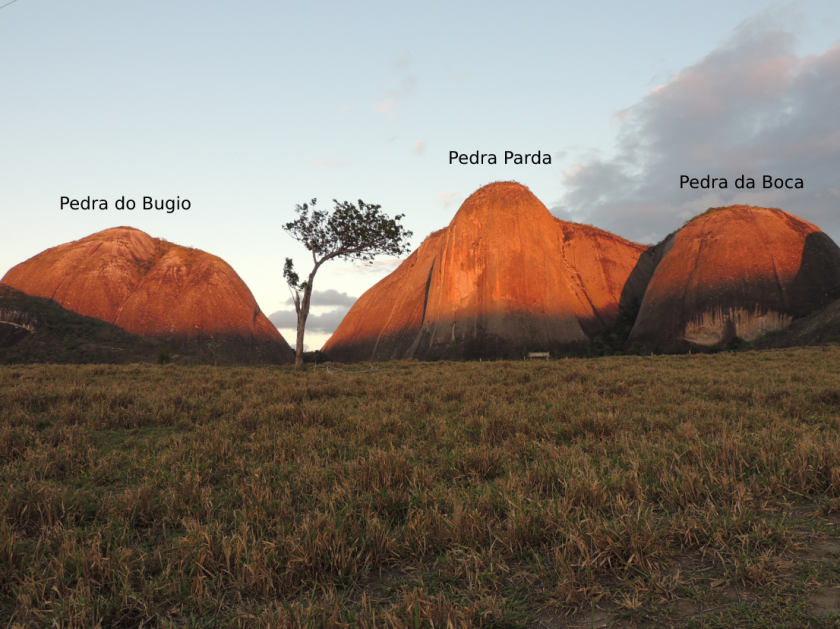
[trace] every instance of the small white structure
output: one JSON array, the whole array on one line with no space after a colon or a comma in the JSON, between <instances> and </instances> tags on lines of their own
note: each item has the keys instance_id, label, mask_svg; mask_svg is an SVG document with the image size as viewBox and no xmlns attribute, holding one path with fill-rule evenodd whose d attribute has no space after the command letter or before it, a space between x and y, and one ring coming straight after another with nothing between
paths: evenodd
<instances>
[{"instance_id":1,"label":"small white structure","mask_svg":"<svg viewBox=\"0 0 840 629\"><path fill-rule=\"evenodd\" d=\"M550 356L550 352L529 352L526 359L528 360L544 358L544 359L549 360Z\"/></svg>"}]
</instances>

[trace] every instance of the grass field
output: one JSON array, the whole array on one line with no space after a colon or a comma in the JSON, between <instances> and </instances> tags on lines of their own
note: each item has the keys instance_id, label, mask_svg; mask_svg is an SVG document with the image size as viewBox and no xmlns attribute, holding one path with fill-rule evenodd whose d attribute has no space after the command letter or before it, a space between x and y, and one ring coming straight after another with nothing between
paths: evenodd
<instances>
[{"instance_id":1,"label":"grass field","mask_svg":"<svg viewBox=\"0 0 840 629\"><path fill-rule=\"evenodd\" d=\"M321 367L302 374L283 368L35 365L0 367L0 626L145 627L567 627L643 626L714 627L839 627L840 602L840 347L780 351L491 363L399 363Z\"/></svg>"}]
</instances>

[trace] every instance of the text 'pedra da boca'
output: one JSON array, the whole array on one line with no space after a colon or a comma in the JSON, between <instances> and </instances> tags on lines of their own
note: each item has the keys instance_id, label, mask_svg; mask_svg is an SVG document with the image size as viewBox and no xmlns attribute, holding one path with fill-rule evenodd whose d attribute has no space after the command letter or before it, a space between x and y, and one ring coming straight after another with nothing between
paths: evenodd
<instances>
[{"instance_id":1,"label":"text 'pedra da boca'","mask_svg":"<svg viewBox=\"0 0 840 629\"><path fill-rule=\"evenodd\" d=\"M727 179L722 177L712 177L708 175L702 178L692 178L683 174L680 178L680 188L688 187L694 189L728 189L728 183ZM765 175L761 180L762 189L804 189L804 182L802 178L796 178L790 177L786 178L774 177L770 175ZM740 189L756 189L756 179L742 175L735 179L735 188Z\"/></svg>"},{"instance_id":2,"label":"text 'pedra da boca'","mask_svg":"<svg viewBox=\"0 0 840 629\"><path fill-rule=\"evenodd\" d=\"M521 154L510 151L504 151L504 164L541 164L546 165L551 164L551 156L547 153L538 152L531 154L526 153ZM471 154L461 153L457 151L449 151L449 163L470 164L497 164L497 158L495 154L491 153L480 153L477 151Z\"/></svg>"}]
</instances>

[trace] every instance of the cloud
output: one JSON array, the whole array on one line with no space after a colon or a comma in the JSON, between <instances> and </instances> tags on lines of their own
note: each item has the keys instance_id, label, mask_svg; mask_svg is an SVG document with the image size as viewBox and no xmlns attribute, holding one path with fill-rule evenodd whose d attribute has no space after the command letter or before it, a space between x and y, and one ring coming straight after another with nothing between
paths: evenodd
<instances>
[{"instance_id":1,"label":"cloud","mask_svg":"<svg viewBox=\"0 0 840 629\"><path fill-rule=\"evenodd\" d=\"M417 140L414 147L413 151L415 155L422 155L425 151L426 145L423 140Z\"/></svg>"},{"instance_id":2,"label":"cloud","mask_svg":"<svg viewBox=\"0 0 840 629\"><path fill-rule=\"evenodd\" d=\"M346 160L328 159L317 159L313 161L313 166L317 167L332 168L344 166L350 163Z\"/></svg>"},{"instance_id":3,"label":"cloud","mask_svg":"<svg viewBox=\"0 0 840 629\"><path fill-rule=\"evenodd\" d=\"M397 100L393 97L389 96L381 100L376 102L375 107L376 111L383 114L388 115L390 114L393 108L397 104Z\"/></svg>"},{"instance_id":4,"label":"cloud","mask_svg":"<svg viewBox=\"0 0 840 629\"><path fill-rule=\"evenodd\" d=\"M348 105L344 105L338 109L338 113L345 113L349 111L351 107Z\"/></svg>"},{"instance_id":5,"label":"cloud","mask_svg":"<svg viewBox=\"0 0 840 629\"><path fill-rule=\"evenodd\" d=\"M450 79L454 81L459 82L463 81L469 74L455 67L448 62L444 62L444 66L447 70Z\"/></svg>"},{"instance_id":6,"label":"cloud","mask_svg":"<svg viewBox=\"0 0 840 629\"><path fill-rule=\"evenodd\" d=\"M333 289L329 289L324 291L313 290L311 298L311 305L316 306L340 306L349 307L353 305L358 298L351 296L344 292L339 292ZM295 304L291 296L286 303L290 305Z\"/></svg>"},{"instance_id":7,"label":"cloud","mask_svg":"<svg viewBox=\"0 0 840 629\"><path fill-rule=\"evenodd\" d=\"M460 192L448 192L446 193L441 193L437 195L438 201L442 202L445 207L448 207L453 204L457 202L460 197Z\"/></svg>"},{"instance_id":8,"label":"cloud","mask_svg":"<svg viewBox=\"0 0 840 629\"><path fill-rule=\"evenodd\" d=\"M401 89L384 92L374 106L375 110L384 115L390 115L397 104L410 97L414 96L417 84L417 78L412 74L407 74L410 69L413 60L410 54L406 52L394 61L392 65L392 70L398 73L406 75L402 78Z\"/></svg>"},{"instance_id":9,"label":"cloud","mask_svg":"<svg viewBox=\"0 0 840 629\"><path fill-rule=\"evenodd\" d=\"M386 258L384 259L374 260L368 263L351 264L337 265L332 267L332 271L339 274L345 274L350 273L357 274L361 273L368 274L374 274L389 273L396 269L404 260L397 258Z\"/></svg>"},{"instance_id":10,"label":"cloud","mask_svg":"<svg viewBox=\"0 0 840 629\"><path fill-rule=\"evenodd\" d=\"M268 318L277 328L291 328L293 329L297 327L297 316L295 310L284 310L280 311L276 311L270 314Z\"/></svg>"},{"instance_id":11,"label":"cloud","mask_svg":"<svg viewBox=\"0 0 840 629\"><path fill-rule=\"evenodd\" d=\"M392 70L396 72L403 73L407 72L410 68L413 62L413 57L407 50L398 57L392 62Z\"/></svg>"},{"instance_id":12,"label":"cloud","mask_svg":"<svg viewBox=\"0 0 840 629\"><path fill-rule=\"evenodd\" d=\"M840 218L836 216L836 197L829 191L836 186L840 166L840 44L820 54L799 57L793 50L797 39L789 29L779 25L788 18L781 12L766 12L739 25L727 41L699 61L675 74L636 104L616 114L619 133L613 157L594 154L562 172L566 192L551 211L562 218L575 217L635 239L658 239L682 225L685 219L713 206L738 203L779 207L825 228L840 231ZM728 189L679 189L680 175L727 177ZM763 190L761 177L803 177L805 190ZM738 190L734 186L735 179L743 174L756 180L756 190Z\"/></svg>"},{"instance_id":13,"label":"cloud","mask_svg":"<svg viewBox=\"0 0 840 629\"><path fill-rule=\"evenodd\" d=\"M350 308L337 308L321 314L311 314L307 317L306 326L306 332L333 333L341 322ZM269 315L269 320L278 328L297 329L297 316L295 310L280 310Z\"/></svg>"},{"instance_id":14,"label":"cloud","mask_svg":"<svg viewBox=\"0 0 840 629\"><path fill-rule=\"evenodd\" d=\"M417 79L412 74L404 78L402 82L402 89L395 91L385 92L380 98L375 105L376 111L385 115L391 114L393 109L397 104L414 95L417 83Z\"/></svg>"},{"instance_id":15,"label":"cloud","mask_svg":"<svg viewBox=\"0 0 840 629\"><path fill-rule=\"evenodd\" d=\"M349 295L345 292L340 292L333 289L328 289L324 291L313 290L311 298L311 306L316 308L326 306L339 306L329 311L319 314L310 313L307 319L306 328L307 332L333 333L357 298ZM297 313L292 309L277 311L269 315L269 319L277 328L296 329L297 325ZM285 304L293 305L295 301L290 297Z\"/></svg>"}]
</instances>

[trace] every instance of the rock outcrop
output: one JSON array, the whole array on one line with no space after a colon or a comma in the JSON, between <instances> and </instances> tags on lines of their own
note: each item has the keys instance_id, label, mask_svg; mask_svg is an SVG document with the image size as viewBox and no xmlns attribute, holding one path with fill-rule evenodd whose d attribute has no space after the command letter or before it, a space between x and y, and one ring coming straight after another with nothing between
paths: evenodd
<instances>
[{"instance_id":1,"label":"rock outcrop","mask_svg":"<svg viewBox=\"0 0 840 629\"><path fill-rule=\"evenodd\" d=\"M52 299L66 309L114 324L133 334L180 343L205 344L211 341L221 343L220 352L239 361L280 363L293 361L293 352L281 335L260 310L251 292L234 270L220 258L196 249L186 248L155 238L133 228L121 227L102 231L82 239L49 249L14 267L3 277L2 282L28 294Z\"/></svg>"},{"instance_id":2,"label":"rock outcrop","mask_svg":"<svg viewBox=\"0 0 840 629\"><path fill-rule=\"evenodd\" d=\"M448 227L432 234L392 273L359 298L323 349L331 358L345 362L402 359L436 360L452 357L475 358L521 357L527 351L574 352L586 346L591 335L615 323L624 285L646 248L593 227L558 221L526 187L512 182L489 184L475 192L463 204Z\"/></svg>"},{"instance_id":3,"label":"rock outcrop","mask_svg":"<svg viewBox=\"0 0 840 629\"><path fill-rule=\"evenodd\" d=\"M769 334L756 340L751 347L755 349L775 349L834 343L840 343L840 298L826 306L802 318L795 320L792 324L775 334Z\"/></svg>"},{"instance_id":4,"label":"rock outcrop","mask_svg":"<svg viewBox=\"0 0 840 629\"><path fill-rule=\"evenodd\" d=\"M840 248L816 226L780 210L745 206L712 209L690 221L651 252L652 276L645 292L638 317L625 347L629 349L639 344L646 350L677 351L721 346L735 337L750 341L766 333L784 328L796 318L804 316L840 297Z\"/></svg>"},{"instance_id":5,"label":"rock outcrop","mask_svg":"<svg viewBox=\"0 0 840 629\"><path fill-rule=\"evenodd\" d=\"M15 309L0 307L0 349L11 347L30 335L34 332L39 322L36 317L27 312Z\"/></svg>"}]
</instances>

